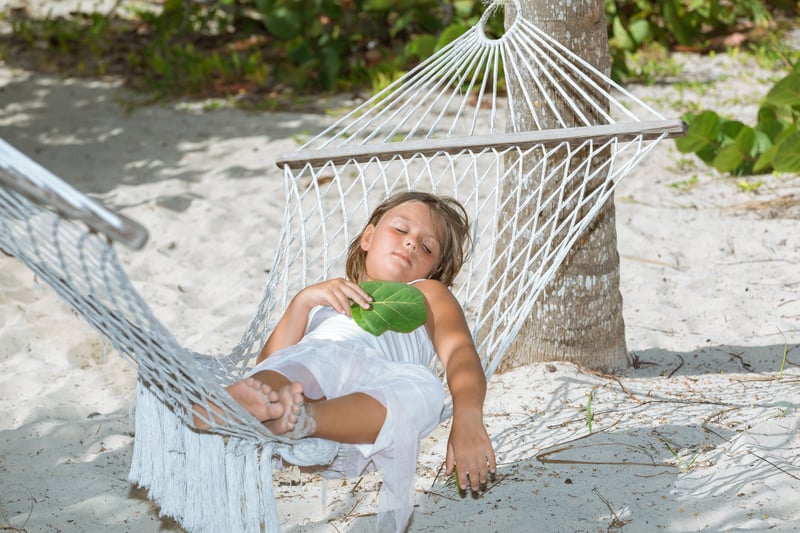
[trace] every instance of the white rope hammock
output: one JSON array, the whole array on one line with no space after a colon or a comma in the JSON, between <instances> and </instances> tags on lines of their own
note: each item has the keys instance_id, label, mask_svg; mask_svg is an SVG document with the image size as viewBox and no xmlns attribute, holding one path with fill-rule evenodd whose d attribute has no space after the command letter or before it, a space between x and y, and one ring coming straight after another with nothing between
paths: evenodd
<instances>
[{"instance_id":1,"label":"white rope hammock","mask_svg":"<svg viewBox=\"0 0 800 533\"><path fill-rule=\"evenodd\" d=\"M141 248L147 233L137 224L87 198L6 143L0 140L0 247L25 263L110 341L114 348L138 363L136 438L130 479L148 488L161 510L191 531L276 531L280 528L272 494L272 460L278 455L295 464L327 464L336 452L336 445L312 438L293 443L272 435L225 393L224 386L238 379L250 367L290 297L303 286L344 273L345 250L377 203L398 190L419 189L454 196L464 204L472 219L473 253L453 290L464 306L488 375L493 373L531 308L579 236L612 195L614 187L661 138L683 134L683 122L666 119L518 15L501 39L488 39L481 28L496 6L492 4L479 24L373 98L358 107L278 164L285 170L286 204L283 229L262 299L240 341L229 354L199 355L181 346L141 299L118 261L110 238ZM189 410L196 403L207 407L211 401L224 411L208 433L192 431ZM521 126L531 121L536 127L528 132Z\"/></svg>"}]
</instances>

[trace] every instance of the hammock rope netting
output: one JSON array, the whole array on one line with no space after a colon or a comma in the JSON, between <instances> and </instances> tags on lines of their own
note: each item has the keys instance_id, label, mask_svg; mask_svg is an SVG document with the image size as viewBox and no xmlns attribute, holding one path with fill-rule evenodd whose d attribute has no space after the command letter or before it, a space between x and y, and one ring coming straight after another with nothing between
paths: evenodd
<instances>
[{"instance_id":1,"label":"hammock rope netting","mask_svg":"<svg viewBox=\"0 0 800 533\"><path fill-rule=\"evenodd\" d=\"M487 38L482 27L498 6L491 4L479 24L278 163L285 173L285 213L281 235L261 300L239 343L227 354L202 354L186 349L152 313L127 276L115 253L112 239L140 248L148 238L144 228L81 194L5 142L0 142L0 247L23 262L106 338L115 350L136 362L138 370L135 440L130 479L147 488L163 514L174 517L188 530L277 530L279 526L272 491L272 469L276 456L298 465L325 464L335 456L336 444L310 438L294 442L272 435L228 396L223 387L237 380L252 366L270 331L293 294L306 285L343 274L346 249L377 204L395 191L417 189L453 196L466 207L471 217L473 250L453 289L464 307L488 376L492 374L535 303L578 238L612 196L615 185L662 139L682 134L684 123L668 120L520 16L517 3L509 4L517 13L501 38ZM191 429L191 405L221 407L207 433Z\"/></svg>"}]
</instances>

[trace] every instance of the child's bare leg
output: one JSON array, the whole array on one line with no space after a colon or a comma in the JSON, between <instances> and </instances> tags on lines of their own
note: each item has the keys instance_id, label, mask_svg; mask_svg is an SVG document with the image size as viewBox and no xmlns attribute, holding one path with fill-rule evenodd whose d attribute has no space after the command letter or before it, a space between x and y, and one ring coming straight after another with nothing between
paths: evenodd
<instances>
[{"instance_id":1,"label":"child's bare leg","mask_svg":"<svg viewBox=\"0 0 800 533\"><path fill-rule=\"evenodd\" d=\"M259 420L262 421L280 417L283 413L284 407L278 402L279 396L270 386L252 378L247 379L237 382L226 388L231 397L235 400ZM193 409L193 420L196 427L202 429L208 429L211 418L207 410L197 404ZM222 408L210 403L211 410L219 414L219 417L212 413L215 422L221 422L223 413Z\"/></svg>"},{"instance_id":2,"label":"child's bare leg","mask_svg":"<svg viewBox=\"0 0 800 533\"><path fill-rule=\"evenodd\" d=\"M284 375L271 371L265 371L252 375L258 381L267 385L274 391L278 391L278 402L284 409L282 416L265 422L266 427L275 434L287 434L291 439L312 436L344 443L357 444L374 443L382 427L386 417L386 409L379 401L364 393L355 393L332 399L308 400L303 394L304 390L302 384L290 382Z\"/></svg>"},{"instance_id":3,"label":"child's bare leg","mask_svg":"<svg viewBox=\"0 0 800 533\"><path fill-rule=\"evenodd\" d=\"M305 405L306 414L313 422L313 431L308 435L297 436L312 436L352 444L363 444L374 443L384 423L386 416L386 408L378 400L364 393L354 393L338 398L329 399L317 402L310 402Z\"/></svg>"}]
</instances>

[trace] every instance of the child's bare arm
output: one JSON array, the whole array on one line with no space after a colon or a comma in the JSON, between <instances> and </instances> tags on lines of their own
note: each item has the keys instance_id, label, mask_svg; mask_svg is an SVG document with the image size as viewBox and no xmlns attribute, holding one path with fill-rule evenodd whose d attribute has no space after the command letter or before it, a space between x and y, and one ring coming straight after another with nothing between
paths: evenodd
<instances>
[{"instance_id":1,"label":"child's bare arm","mask_svg":"<svg viewBox=\"0 0 800 533\"><path fill-rule=\"evenodd\" d=\"M342 278L336 278L306 287L295 295L265 344L258 358L258 363L277 350L296 344L304 336L307 325L309 313L312 308L321 305L327 305L332 307L340 313L350 315L350 301L354 302L365 308L369 308L370 296L357 284Z\"/></svg>"},{"instance_id":2,"label":"child's bare arm","mask_svg":"<svg viewBox=\"0 0 800 533\"><path fill-rule=\"evenodd\" d=\"M484 375L478 359L463 355L452 354L446 367L447 377L453 400L453 417L446 458L446 474L451 473L455 468L462 491L468 487L475 491L487 482L488 474L495 472L496 464L492 445L483 421L483 403L486 387Z\"/></svg>"},{"instance_id":3,"label":"child's bare arm","mask_svg":"<svg viewBox=\"0 0 800 533\"><path fill-rule=\"evenodd\" d=\"M438 355L445 369L449 388L453 399L453 417L446 457L447 475L456 470L461 490L466 490L469 476L469 488L476 491L487 481L488 473L495 471L496 465L494 451L483 421L483 406L486 390L486 379L465 318L458 302L444 285L435 281L425 281L418 285L425 295L429 307L428 330Z\"/></svg>"}]
</instances>

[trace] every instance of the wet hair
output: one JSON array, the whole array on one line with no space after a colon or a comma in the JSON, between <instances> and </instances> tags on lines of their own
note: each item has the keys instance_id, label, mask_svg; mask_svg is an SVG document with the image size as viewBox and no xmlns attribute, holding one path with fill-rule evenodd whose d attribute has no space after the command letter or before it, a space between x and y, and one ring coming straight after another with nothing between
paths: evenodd
<instances>
[{"instance_id":1,"label":"wet hair","mask_svg":"<svg viewBox=\"0 0 800 533\"><path fill-rule=\"evenodd\" d=\"M441 225L441 250L439 263L429 277L440 281L447 286L451 286L465 261L470 243L468 216L463 206L454 198L418 191L406 191L393 195L380 204L373 212L365 226L376 225L388 211L400 205L410 202L419 202L428 206ZM349 246L346 261L346 273L349 279L359 282L366 278L366 253L361 247L362 230Z\"/></svg>"}]
</instances>

